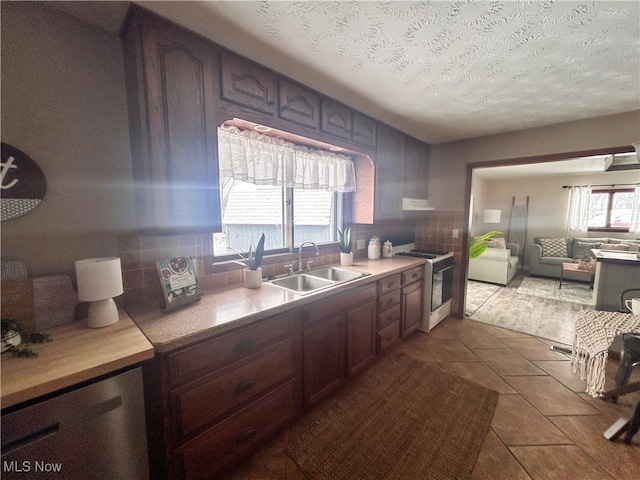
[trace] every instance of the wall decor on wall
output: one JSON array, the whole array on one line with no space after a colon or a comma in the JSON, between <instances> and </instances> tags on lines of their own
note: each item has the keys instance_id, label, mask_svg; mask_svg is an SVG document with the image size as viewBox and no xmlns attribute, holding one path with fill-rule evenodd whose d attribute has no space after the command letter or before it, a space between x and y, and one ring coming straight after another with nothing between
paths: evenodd
<instances>
[{"instance_id":1,"label":"wall decor on wall","mask_svg":"<svg viewBox=\"0 0 640 480\"><path fill-rule=\"evenodd\" d=\"M20 150L5 143L1 143L1 157L0 182L1 196L0 200L1 212L1 220L3 221L24 215L38 206L44 197L46 190L46 180L43 172L34 160Z\"/></svg>"}]
</instances>

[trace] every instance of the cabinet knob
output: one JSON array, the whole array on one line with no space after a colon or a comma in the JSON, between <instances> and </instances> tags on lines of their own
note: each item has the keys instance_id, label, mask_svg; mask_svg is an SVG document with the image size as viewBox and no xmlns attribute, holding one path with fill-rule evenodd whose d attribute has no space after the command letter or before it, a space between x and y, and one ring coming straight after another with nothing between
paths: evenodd
<instances>
[{"instance_id":1,"label":"cabinet knob","mask_svg":"<svg viewBox=\"0 0 640 480\"><path fill-rule=\"evenodd\" d=\"M245 338L238 341L233 348L233 351L237 353L252 348L255 344L256 342L254 338L248 337L249 338Z\"/></svg>"},{"instance_id":2,"label":"cabinet knob","mask_svg":"<svg viewBox=\"0 0 640 480\"><path fill-rule=\"evenodd\" d=\"M238 394L242 393L251 389L255 383L255 379L242 378L238 383L235 389L235 393Z\"/></svg>"},{"instance_id":3,"label":"cabinet knob","mask_svg":"<svg viewBox=\"0 0 640 480\"><path fill-rule=\"evenodd\" d=\"M235 440L235 443L239 445L245 442L254 436L257 432L256 428L252 428L237 436Z\"/></svg>"}]
</instances>

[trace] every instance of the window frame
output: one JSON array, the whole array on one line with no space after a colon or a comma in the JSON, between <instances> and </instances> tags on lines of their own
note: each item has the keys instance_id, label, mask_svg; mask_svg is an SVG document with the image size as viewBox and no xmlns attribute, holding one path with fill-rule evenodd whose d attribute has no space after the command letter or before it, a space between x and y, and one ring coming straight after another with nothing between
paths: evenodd
<instances>
[{"instance_id":1,"label":"window frame","mask_svg":"<svg viewBox=\"0 0 640 480\"><path fill-rule=\"evenodd\" d=\"M613 199L615 193L634 193L634 188L598 188L591 191L590 195L599 194L608 194L606 213L606 225L603 227L588 227L587 232L605 232L628 233L631 229L623 227L610 227Z\"/></svg>"},{"instance_id":2,"label":"window frame","mask_svg":"<svg viewBox=\"0 0 640 480\"><path fill-rule=\"evenodd\" d=\"M293 212L294 204L292 187L285 187L285 239L286 247L277 249L265 250L262 265L272 265L297 260L299 247L293 247ZM204 274L231 272L245 268L233 260L240 260L236 255L214 256L212 233L202 235L204 267ZM351 217L352 192L346 192L339 195L341 202L341 211L336 212L336 222L344 227L350 223ZM340 252L337 241L318 243L318 248L321 255L336 254Z\"/></svg>"}]
</instances>

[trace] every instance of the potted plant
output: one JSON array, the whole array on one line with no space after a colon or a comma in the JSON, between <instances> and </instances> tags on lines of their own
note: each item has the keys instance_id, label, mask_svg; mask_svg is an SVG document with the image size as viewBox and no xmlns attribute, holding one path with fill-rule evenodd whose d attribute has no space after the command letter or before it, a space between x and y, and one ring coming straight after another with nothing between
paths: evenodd
<instances>
[{"instance_id":1,"label":"potted plant","mask_svg":"<svg viewBox=\"0 0 640 480\"><path fill-rule=\"evenodd\" d=\"M487 242L489 239L495 235L501 234L504 232L496 231L491 231L479 236L471 236L469 250L469 258L473 258L477 257L481 255L485 252L488 247Z\"/></svg>"},{"instance_id":2,"label":"potted plant","mask_svg":"<svg viewBox=\"0 0 640 480\"><path fill-rule=\"evenodd\" d=\"M244 286L248 288L260 288L262 284L262 272L261 263L263 258L264 250L265 236L263 232L258 243L255 247L252 242L246 256L239 253L238 254L243 260L237 260L234 262L242 264L246 267L243 272L244 282Z\"/></svg>"},{"instance_id":3,"label":"potted plant","mask_svg":"<svg viewBox=\"0 0 640 480\"><path fill-rule=\"evenodd\" d=\"M353 257L351 237L351 231L350 227L346 227L343 231L337 228L337 235L338 245L341 251L340 256L340 261L341 265L346 266L353 264Z\"/></svg>"}]
</instances>

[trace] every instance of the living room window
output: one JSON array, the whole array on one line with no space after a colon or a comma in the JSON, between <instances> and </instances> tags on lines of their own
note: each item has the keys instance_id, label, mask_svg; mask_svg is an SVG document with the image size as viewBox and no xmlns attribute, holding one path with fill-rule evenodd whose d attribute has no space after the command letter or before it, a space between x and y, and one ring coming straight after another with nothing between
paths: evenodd
<instances>
[{"instance_id":1,"label":"living room window","mask_svg":"<svg viewBox=\"0 0 640 480\"><path fill-rule=\"evenodd\" d=\"M615 189L611 188L605 189L594 188L591 192L589 202L591 208L588 226L588 231L604 231L629 232L631 223L632 214L635 198L635 191L633 188Z\"/></svg>"}]
</instances>

